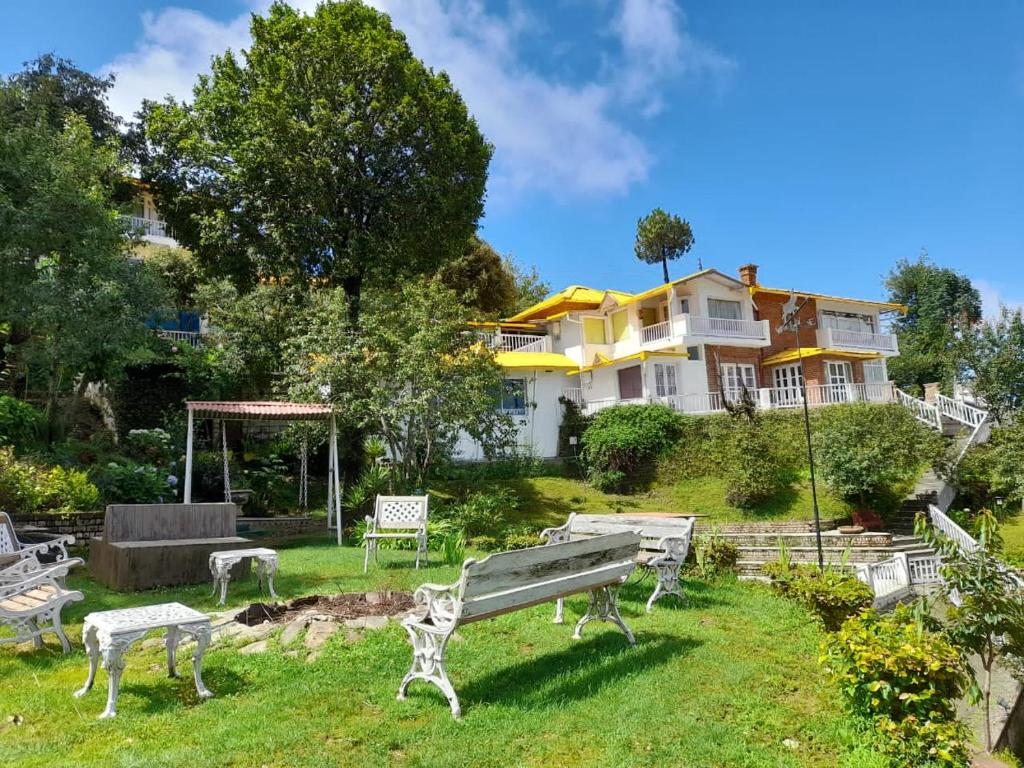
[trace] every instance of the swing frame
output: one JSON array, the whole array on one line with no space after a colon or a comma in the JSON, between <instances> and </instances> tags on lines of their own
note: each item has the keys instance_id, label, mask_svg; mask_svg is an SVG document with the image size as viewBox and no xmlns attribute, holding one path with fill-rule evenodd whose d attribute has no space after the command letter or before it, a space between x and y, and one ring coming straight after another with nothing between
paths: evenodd
<instances>
[{"instance_id":1,"label":"swing frame","mask_svg":"<svg viewBox=\"0 0 1024 768\"><path fill-rule=\"evenodd\" d=\"M335 528L338 546L342 544L341 496L338 451L338 434L335 414L330 405L271 401L186 401L187 421L186 460L183 499L185 504L191 503L193 466L194 418L218 419L222 421L327 421L329 426L327 522L329 530ZM226 429L222 424L222 444L226 451ZM305 502L306 494L300 478L300 498ZM225 492L230 493L229 481L225 474Z\"/></svg>"}]
</instances>

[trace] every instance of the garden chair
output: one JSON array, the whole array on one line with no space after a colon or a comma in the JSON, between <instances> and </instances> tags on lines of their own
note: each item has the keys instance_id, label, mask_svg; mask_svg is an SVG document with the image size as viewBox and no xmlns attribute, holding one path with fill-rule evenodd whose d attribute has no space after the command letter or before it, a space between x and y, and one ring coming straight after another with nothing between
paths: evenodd
<instances>
[{"instance_id":1,"label":"garden chair","mask_svg":"<svg viewBox=\"0 0 1024 768\"><path fill-rule=\"evenodd\" d=\"M71 646L61 624L61 611L67 603L85 599L80 591L67 590L60 582L67 575L68 566L62 563L26 575L23 579L7 584L0 584L0 626L6 626L13 630L14 636L0 637L0 644L23 642L32 639L37 648L42 647L41 635L45 632L53 632L60 640L65 653L70 652Z\"/></svg>"},{"instance_id":2,"label":"garden chair","mask_svg":"<svg viewBox=\"0 0 1024 768\"><path fill-rule=\"evenodd\" d=\"M365 517L367 529L363 536L366 549L364 560L364 573L367 572L371 551L376 561L379 540L415 540L417 545L416 568L419 568L421 555L426 564L427 558L427 536L428 496L376 496L374 515Z\"/></svg>"},{"instance_id":3,"label":"garden chair","mask_svg":"<svg viewBox=\"0 0 1024 768\"><path fill-rule=\"evenodd\" d=\"M0 568L0 586L7 586L22 582L31 576L43 571L51 571L63 585L63 579L70 568L83 565L84 561L80 558L68 558L56 564L42 564L38 559L35 553L31 553L27 556L19 559L11 564Z\"/></svg>"},{"instance_id":4,"label":"garden chair","mask_svg":"<svg viewBox=\"0 0 1024 768\"><path fill-rule=\"evenodd\" d=\"M15 531L13 523L7 513L0 511L0 563L5 555L15 555L20 559L39 554L54 556L58 562L68 558L67 546L74 544L75 538L70 535L48 535L47 540L39 543L24 543L19 540Z\"/></svg>"}]
</instances>

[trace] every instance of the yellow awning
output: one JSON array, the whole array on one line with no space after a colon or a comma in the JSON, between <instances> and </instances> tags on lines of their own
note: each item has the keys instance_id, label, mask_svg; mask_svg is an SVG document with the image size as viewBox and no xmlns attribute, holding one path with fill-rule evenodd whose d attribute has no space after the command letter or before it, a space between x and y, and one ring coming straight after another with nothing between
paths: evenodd
<instances>
[{"instance_id":1,"label":"yellow awning","mask_svg":"<svg viewBox=\"0 0 1024 768\"><path fill-rule=\"evenodd\" d=\"M496 362L503 368L516 369L532 368L555 369L578 369L578 364L567 356L558 353L542 352L502 351L495 355Z\"/></svg>"},{"instance_id":2,"label":"yellow awning","mask_svg":"<svg viewBox=\"0 0 1024 768\"><path fill-rule=\"evenodd\" d=\"M815 348L789 349L773 354L762 361L762 365L772 365L790 362L798 360L801 356L806 358L825 355L864 360L879 359L884 356L879 352L854 352L832 348Z\"/></svg>"},{"instance_id":3,"label":"yellow awning","mask_svg":"<svg viewBox=\"0 0 1024 768\"><path fill-rule=\"evenodd\" d=\"M599 362L568 372L569 376L575 375L618 363L636 360L642 361L652 357L677 357L688 358L688 353L684 352L672 352L668 351L660 352L652 352L645 351L615 359L609 359L602 355L598 354Z\"/></svg>"}]
</instances>

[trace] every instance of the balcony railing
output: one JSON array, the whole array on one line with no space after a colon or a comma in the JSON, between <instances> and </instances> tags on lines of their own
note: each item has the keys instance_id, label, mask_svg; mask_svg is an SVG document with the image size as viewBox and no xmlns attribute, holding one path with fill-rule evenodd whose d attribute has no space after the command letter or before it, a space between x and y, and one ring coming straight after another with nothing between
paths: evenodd
<instances>
[{"instance_id":1,"label":"balcony railing","mask_svg":"<svg viewBox=\"0 0 1024 768\"><path fill-rule=\"evenodd\" d=\"M488 347L497 351L506 352L543 352L550 351L548 337L544 335L532 334L511 334L488 332L484 332L479 335Z\"/></svg>"},{"instance_id":2,"label":"balcony railing","mask_svg":"<svg viewBox=\"0 0 1024 768\"><path fill-rule=\"evenodd\" d=\"M689 314L685 314L681 316L685 335L765 341L769 341L769 329L767 320L742 320L708 317Z\"/></svg>"},{"instance_id":3,"label":"balcony railing","mask_svg":"<svg viewBox=\"0 0 1024 768\"><path fill-rule=\"evenodd\" d=\"M123 216L122 218L132 230L141 232L143 236L161 237L173 239L173 234L171 228L162 220L133 216Z\"/></svg>"},{"instance_id":4,"label":"balcony railing","mask_svg":"<svg viewBox=\"0 0 1024 768\"><path fill-rule=\"evenodd\" d=\"M201 346L201 334L197 332L159 329L156 333L160 338L179 343L186 344L194 348Z\"/></svg>"},{"instance_id":5,"label":"balcony railing","mask_svg":"<svg viewBox=\"0 0 1024 768\"><path fill-rule=\"evenodd\" d=\"M672 336L671 324L667 321L657 323L641 328L641 343L645 345L668 339Z\"/></svg>"},{"instance_id":6,"label":"balcony railing","mask_svg":"<svg viewBox=\"0 0 1024 768\"><path fill-rule=\"evenodd\" d=\"M848 348L897 353L898 349L897 337L893 334L881 334L863 331L846 330L831 328L820 328L822 341L821 346L828 348Z\"/></svg>"}]
</instances>

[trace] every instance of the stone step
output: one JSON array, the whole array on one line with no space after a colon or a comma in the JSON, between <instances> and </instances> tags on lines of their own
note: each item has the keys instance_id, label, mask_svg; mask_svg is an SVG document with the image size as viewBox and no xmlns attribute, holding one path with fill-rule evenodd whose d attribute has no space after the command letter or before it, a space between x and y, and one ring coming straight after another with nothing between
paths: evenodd
<instances>
[{"instance_id":1,"label":"stone step","mask_svg":"<svg viewBox=\"0 0 1024 768\"><path fill-rule=\"evenodd\" d=\"M727 540L739 547L757 547L778 549L781 541L787 548L798 547L816 547L816 535L812 532L807 533L731 533L719 534L720 538ZM888 532L869 532L861 534L845 535L832 531L822 531L822 546L839 548L888 547L893 543L892 534Z\"/></svg>"},{"instance_id":2,"label":"stone step","mask_svg":"<svg viewBox=\"0 0 1024 768\"><path fill-rule=\"evenodd\" d=\"M850 549L847 556L847 549L842 547L822 547L823 552L826 562L841 563L845 555L849 564L875 563L892 557L894 553L889 547L862 547ZM755 562L762 563L775 561L779 559L779 549L775 547L740 547L738 559L745 562ZM796 563L817 562L817 548L812 546L789 548L788 555L791 561Z\"/></svg>"}]
</instances>

